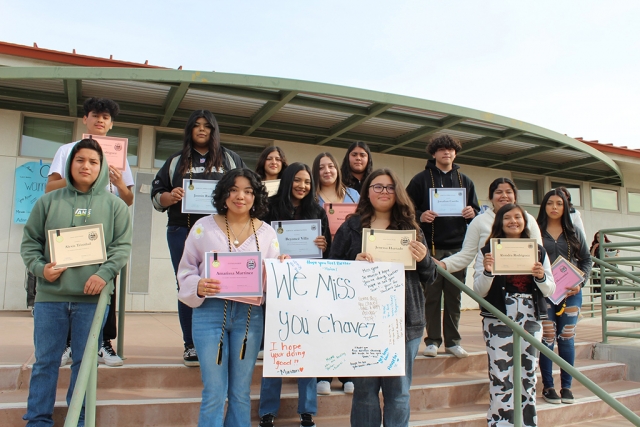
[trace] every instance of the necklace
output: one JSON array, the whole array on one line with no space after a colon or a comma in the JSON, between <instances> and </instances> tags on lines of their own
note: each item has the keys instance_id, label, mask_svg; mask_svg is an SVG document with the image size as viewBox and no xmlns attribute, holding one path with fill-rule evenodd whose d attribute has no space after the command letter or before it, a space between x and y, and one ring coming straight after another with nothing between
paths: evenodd
<instances>
[{"instance_id":1,"label":"necklace","mask_svg":"<svg viewBox=\"0 0 640 427\"><path fill-rule=\"evenodd\" d=\"M225 221L227 228L228 231L229 229L234 237L233 245L234 244L237 248L240 244L240 243L235 233L228 223L227 217L225 214ZM251 217L248 222L244 226L239 234L242 236L244 231L250 222L252 222L252 221Z\"/></svg>"}]
</instances>

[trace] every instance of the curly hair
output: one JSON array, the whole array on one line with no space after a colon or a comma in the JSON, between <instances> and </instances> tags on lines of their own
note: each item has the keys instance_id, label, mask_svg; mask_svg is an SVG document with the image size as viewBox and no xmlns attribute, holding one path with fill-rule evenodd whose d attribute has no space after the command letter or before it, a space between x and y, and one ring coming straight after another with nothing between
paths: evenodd
<instances>
[{"instance_id":1,"label":"curly hair","mask_svg":"<svg viewBox=\"0 0 640 427\"><path fill-rule=\"evenodd\" d=\"M247 178L253 190L254 196L254 201L250 211L250 217L259 218L265 215L268 209L268 194L266 188L262 183L259 176L254 172L246 168L236 168L226 173L219 181L212 195L212 201L214 206L220 214L226 214L228 208L226 202L230 195L231 188L235 186L236 178L241 177Z\"/></svg>"},{"instance_id":2,"label":"curly hair","mask_svg":"<svg viewBox=\"0 0 640 427\"><path fill-rule=\"evenodd\" d=\"M371 220L375 213L375 209L371 203L369 195L369 188L373 180L379 176L385 175L390 177L395 186L395 198L396 200L391 212L391 219L389 229L398 230L408 230L415 229L421 235L421 229L415 218L415 209L414 205L396 174L390 169L384 168L375 170L367 177L363 183L360 200L356 209L355 214L360 216L362 227L367 228L371 226Z\"/></svg>"},{"instance_id":3,"label":"curly hair","mask_svg":"<svg viewBox=\"0 0 640 427\"><path fill-rule=\"evenodd\" d=\"M495 213L495 217L491 232L485 244L490 242L490 238L507 238L503 228L503 223L504 215L508 212L514 209L518 209L521 211L524 221L524 227L523 231L520 236L520 238L530 238L530 232L528 228L528 218L526 212L524 208L517 204L510 203L503 206Z\"/></svg>"},{"instance_id":4,"label":"curly hair","mask_svg":"<svg viewBox=\"0 0 640 427\"><path fill-rule=\"evenodd\" d=\"M442 135L432 139L429 143L427 147L427 152L432 156L440 149L454 149L456 154L460 152L462 148L461 143L457 139L452 137L448 135Z\"/></svg>"},{"instance_id":5,"label":"curly hair","mask_svg":"<svg viewBox=\"0 0 640 427\"><path fill-rule=\"evenodd\" d=\"M100 113L107 112L110 114L112 120L114 120L118 115L120 111L119 105L114 101L106 98L101 98L93 97L85 100L83 106L84 116L88 116L92 112Z\"/></svg>"},{"instance_id":6,"label":"curly hair","mask_svg":"<svg viewBox=\"0 0 640 427\"><path fill-rule=\"evenodd\" d=\"M262 180L266 179L265 165L267 158L272 152L277 151L281 159L282 167L277 177L279 179L281 178L283 173L288 165L286 157L283 150L277 146L269 146L264 149L260 155L257 161L256 169L255 170Z\"/></svg>"}]
</instances>

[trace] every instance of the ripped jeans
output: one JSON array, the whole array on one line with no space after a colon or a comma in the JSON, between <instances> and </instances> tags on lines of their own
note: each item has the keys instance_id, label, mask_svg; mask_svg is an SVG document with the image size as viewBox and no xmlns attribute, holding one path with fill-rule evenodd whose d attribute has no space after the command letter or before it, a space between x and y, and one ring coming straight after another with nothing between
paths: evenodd
<instances>
[{"instance_id":1,"label":"ripped jeans","mask_svg":"<svg viewBox=\"0 0 640 427\"><path fill-rule=\"evenodd\" d=\"M564 311L560 316L556 314L562 307L562 305L556 305L547 299L548 309L548 320L542 321L543 329L543 334L542 343L553 351L556 340L558 345L558 353L561 358L573 366L575 357L575 350L574 345L576 326L579 316L582 303L582 290L578 294L571 296L566 299L566 307ZM539 363L543 385L545 389L554 387L554 380L552 374L552 361L547 357L540 353L540 359ZM563 370L561 370L561 388L570 389L572 382L572 376Z\"/></svg>"}]
</instances>

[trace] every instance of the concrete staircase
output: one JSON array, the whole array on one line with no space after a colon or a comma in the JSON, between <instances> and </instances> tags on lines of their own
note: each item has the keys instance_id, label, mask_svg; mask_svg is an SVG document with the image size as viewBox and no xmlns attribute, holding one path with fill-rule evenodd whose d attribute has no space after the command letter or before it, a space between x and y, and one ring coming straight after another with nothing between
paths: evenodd
<instances>
[{"instance_id":1,"label":"concrete staircase","mask_svg":"<svg viewBox=\"0 0 640 427\"><path fill-rule=\"evenodd\" d=\"M98 375L98 426L193 426L197 424L201 387L199 368L189 368L176 364L126 364L122 367L111 368L100 365ZM488 385L485 352L475 351L465 360L442 354L435 358L418 357L415 362L411 401L412 409L411 426L486 426L485 416L488 405ZM580 424L588 426L621 426L632 425L574 380L573 392L577 400L574 405L551 405L538 398L539 426L557 426ZM592 360L593 344L577 344L577 368L634 411L640 411L640 383L627 380L627 366L621 363ZM30 366L0 365L0 427L23 426L22 416L25 412L30 374ZM318 427L348 426L351 403L351 396L335 390L330 396L319 396ZM286 379L283 385L282 403L277 423L278 427L298 426L297 405L297 387L294 379ZM64 402L70 371L68 366L61 369L54 419L61 426L67 409ZM257 413L262 365L259 361L254 374L252 389L252 414L256 427L258 423ZM340 389L337 380L333 384L334 389Z\"/></svg>"}]
</instances>

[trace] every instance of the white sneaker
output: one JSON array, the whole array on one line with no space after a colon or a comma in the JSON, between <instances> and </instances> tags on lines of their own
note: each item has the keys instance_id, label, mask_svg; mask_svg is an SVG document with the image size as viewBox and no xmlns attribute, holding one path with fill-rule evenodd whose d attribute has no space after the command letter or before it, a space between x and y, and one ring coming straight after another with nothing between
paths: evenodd
<instances>
[{"instance_id":1,"label":"white sneaker","mask_svg":"<svg viewBox=\"0 0 640 427\"><path fill-rule=\"evenodd\" d=\"M469 355L461 346L457 345L456 346L448 347L445 348L445 352L453 355L458 358L465 358L469 356Z\"/></svg>"},{"instance_id":2,"label":"white sneaker","mask_svg":"<svg viewBox=\"0 0 640 427\"><path fill-rule=\"evenodd\" d=\"M348 381L343 384L343 389L344 393L349 394L353 394L354 392L354 383L350 381Z\"/></svg>"},{"instance_id":3,"label":"white sneaker","mask_svg":"<svg viewBox=\"0 0 640 427\"><path fill-rule=\"evenodd\" d=\"M317 384L317 394L320 395L330 395L331 393L330 383L327 381L319 381Z\"/></svg>"},{"instance_id":4,"label":"white sneaker","mask_svg":"<svg viewBox=\"0 0 640 427\"><path fill-rule=\"evenodd\" d=\"M123 366L123 361L116 353L113 349L109 340L105 340L98 352L98 362L106 364L108 366Z\"/></svg>"},{"instance_id":5,"label":"white sneaker","mask_svg":"<svg viewBox=\"0 0 640 427\"><path fill-rule=\"evenodd\" d=\"M257 356L258 361L259 360L263 360L264 355L264 351L262 350L260 350Z\"/></svg>"},{"instance_id":6,"label":"white sneaker","mask_svg":"<svg viewBox=\"0 0 640 427\"><path fill-rule=\"evenodd\" d=\"M427 345L423 353L423 356L428 357L436 357L437 355L437 347L433 344L429 345Z\"/></svg>"},{"instance_id":7,"label":"white sneaker","mask_svg":"<svg viewBox=\"0 0 640 427\"><path fill-rule=\"evenodd\" d=\"M61 362L60 367L62 367L66 365L67 364L72 362L71 355L71 348L67 346L61 358Z\"/></svg>"}]
</instances>

